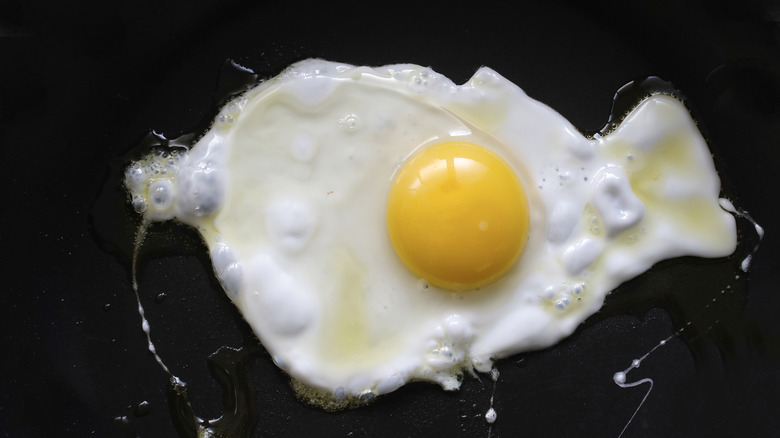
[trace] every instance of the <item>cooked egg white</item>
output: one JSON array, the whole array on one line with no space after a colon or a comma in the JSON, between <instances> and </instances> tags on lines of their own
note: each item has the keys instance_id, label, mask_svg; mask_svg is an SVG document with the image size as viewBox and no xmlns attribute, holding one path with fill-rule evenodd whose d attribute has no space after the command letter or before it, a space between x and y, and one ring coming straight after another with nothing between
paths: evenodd
<instances>
[{"instance_id":1,"label":"cooked egg white","mask_svg":"<svg viewBox=\"0 0 780 438\"><path fill-rule=\"evenodd\" d=\"M586 139L565 119L489 68L481 68L462 86L429 69L415 65L391 65L372 69L309 59L296 64L225 106L209 131L187 152L156 152L128 167L125 181L135 207L149 221L176 219L197 228L209 247L216 276L277 364L295 379L338 398L351 395L387 393L414 379L436 382L446 389L458 389L462 370L489 371L494 359L555 344L600 308L607 292L663 259L684 255L719 257L735 251L736 237L734 218L718 206L720 184L708 148L683 105L671 96L655 95L644 100L608 136Z\"/></svg>"}]
</instances>

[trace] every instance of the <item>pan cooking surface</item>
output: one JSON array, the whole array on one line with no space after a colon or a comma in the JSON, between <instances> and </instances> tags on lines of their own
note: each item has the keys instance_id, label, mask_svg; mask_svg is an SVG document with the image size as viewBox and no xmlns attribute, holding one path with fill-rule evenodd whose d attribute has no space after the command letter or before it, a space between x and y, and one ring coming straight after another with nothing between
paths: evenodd
<instances>
[{"instance_id":1,"label":"pan cooking surface","mask_svg":"<svg viewBox=\"0 0 780 438\"><path fill-rule=\"evenodd\" d=\"M421 4L386 4L382 10L338 3L309 8L293 4L226 1L215 5L156 2L128 5L10 5L3 15L1 113L3 151L9 171L2 184L7 197L3 217L7 286L0 305L3 320L0 429L10 436L186 436L192 415L236 425L238 436L517 436L619 435L636 411L623 436L770 436L778 427L780 331L775 313L780 309L776 274L778 209L773 201L780 137L780 40L777 8L763 1L686 8L676 2L629 5L578 6L556 2L507 10L486 5L437 9ZM149 352L137 309L130 273L136 223L118 179L124 164L151 130L169 139L207 127L222 99L246 79L223 68L230 59L267 78L294 62L311 56L363 66L405 62L427 65L461 84L482 64L494 69L585 131L597 131L607 122L615 90L630 81L656 74L679 89L712 149L725 194L767 230L760 243L750 222L739 219L741 248L734 257L720 261L689 258L666 261L611 293L603 309L557 346L497 361L497 381L489 375L465 376L461 391L447 392L432 384L412 383L359 409L330 413L297 401L286 375L275 366L214 278L206 250L195 231L172 223L152 227L138 258L139 294L157 351L171 372L187 384L187 400L169 392L169 378ZM642 359L624 381L652 379L652 390L638 411L649 384L623 389L612 380L615 373L627 370L635 359ZM225 404L223 389L237 387L238 412ZM738 265L759 244L747 275ZM498 416L492 425L484 418L491 406Z\"/></svg>"}]
</instances>

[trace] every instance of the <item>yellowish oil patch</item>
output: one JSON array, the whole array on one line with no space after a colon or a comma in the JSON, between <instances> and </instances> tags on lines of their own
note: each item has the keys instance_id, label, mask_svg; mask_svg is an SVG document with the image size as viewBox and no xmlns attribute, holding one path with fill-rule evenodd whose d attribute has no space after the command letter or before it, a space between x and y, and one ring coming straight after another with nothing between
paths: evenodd
<instances>
[{"instance_id":1,"label":"yellowish oil patch","mask_svg":"<svg viewBox=\"0 0 780 438\"><path fill-rule=\"evenodd\" d=\"M709 199L699 196L670 197L668 191L674 188L663 185L679 175L707 178L707 172L698 166L699 161L696 156L696 139L691 136L690 132L680 130L663 137L658 143L648 150L641 150L624 141L620 141L610 145L609 154L618 162L623 163L623 169L629 178L632 189L636 195L645 205L648 211L655 212L654 216L663 217L665 222L674 224L699 239L712 241L712 236L717 236L723 225L717 218L722 217L722 210ZM622 233L617 240L629 245L637 243L646 232L645 227L653 225L644 220L640 224ZM728 239L724 239L723 246L728 247Z\"/></svg>"},{"instance_id":2,"label":"yellowish oil patch","mask_svg":"<svg viewBox=\"0 0 780 438\"><path fill-rule=\"evenodd\" d=\"M687 233L694 234L705 240L714 236L721 227L718 221L712 219L721 216L720 208L709 200L696 196L687 196L676 200L666 195L667 187L661 186L660 178L668 179L677 175L693 175L703 172L696 165L697 161L693 151L694 141L687 132L677 132L664 137L652 150L643 157L642 169L629 173L631 185L636 194L645 204L649 211L661 212L662 215L685 229Z\"/></svg>"},{"instance_id":3,"label":"yellowish oil patch","mask_svg":"<svg viewBox=\"0 0 780 438\"><path fill-rule=\"evenodd\" d=\"M481 105L473 103L465 104L452 103L449 108L462 120L468 120L468 124L484 132L491 132L507 123L507 112L506 108L508 105L509 97L504 95L501 101L492 100L490 105Z\"/></svg>"},{"instance_id":4,"label":"yellowish oil patch","mask_svg":"<svg viewBox=\"0 0 780 438\"><path fill-rule=\"evenodd\" d=\"M714 238L723 237L722 242L723 247L728 247L732 239L728 236L721 236L723 228L722 222L716 219L723 217L723 210L716 204L701 198L693 198L672 202L668 201L662 202L652 200L648 205L648 209L659 212L668 222L673 223L688 235L700 240L708 240L712 242Z\"/></svg>"},{"instance_id":5,"label":"yellowish oil patch","mask_svg":"<svg viewBox=\"0 0 780 438\"><path fill-rule=\"evenodd\" d=\"M355 368L380 362L393 353L397 347L395 338L391 336L376 338L372 337L370 311L366 298L366 272L348 249L336 250L332 259L333 270L337 279L337 289L325 315L320 345L322 357L338 367Z\"/></svg>"},{"instance_id":6,"label":"yellowish oil patch","mask_svg":"<svg viewBox=\"0 0 780 438\"><path fill-rule=\"evenodd\" d=\"M365 274L348 251L338 251L333 260L338 286L327 326L329 331L326 355L351 360L358 358L362 352L369 347L368 338L368 324L366 316L366 305L364 292L365 284Z\"/></svg>"},{"instance_id":7,"label":"yellowish oil patch","mask_svg":"<svg viewBox=\"0 0 780 438\"><path fill-rule=\"evenodd\" d=\"M659 197L665 189L659 185L664 178L674 174L682 174L699 173L698 169L694 166L695 160L692 149L691 140L685 132L670 135L665 137L647 153L636 152L634 156L637 163L632 163L626 170L632 187L640 199L648 197Z\"/></svg>"},{"instance_id":8,"label":"yellowish oil patch","mask_svg":"<svg viewBox=\"0 0 780 438\"><path fill-rule=\"evenodd\" d=\"M646 163L645 153L641 151L626 140L616 138L611 140L606 151L607 158L610 163L617 163L627 175L638 171L645 167Z\"/></svg>"}]
</instances>

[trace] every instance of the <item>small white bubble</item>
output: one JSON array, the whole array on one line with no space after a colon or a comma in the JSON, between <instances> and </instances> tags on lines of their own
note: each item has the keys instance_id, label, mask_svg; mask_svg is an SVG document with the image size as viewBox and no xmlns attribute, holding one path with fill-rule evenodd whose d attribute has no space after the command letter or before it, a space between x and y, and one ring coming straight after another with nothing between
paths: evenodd
<instances>
[{"instance_id":1,"label":"small white bubble","mask_svg":"<svg viewBox=\"0 0 780 438\"><path fill-rule=\"evenodd\" d=\"M356 131L359 127L359 122L357 116L353 114L350 114L339 120L339 126L340 126L348 131Z\"/></svg>"},{"instance_id":2,"label":"small white bubble","mask_svg":"<svg viewBox=\"0 0 780 438\"><path fill-rule=\"evenodd\" d=\"M147 209L147 204L145 199L139 195L135 195L132 200L132 205L136 212L140 213L144 213Z\"/></svg>"},{"instance_id":3,"label":"small white bubble","mask_svg":"<svg viewBox=\"0 0 780 438\"><path fill-rule=\"evenodd\" d=\"M174 198L174 187L172 181L167 179L161 179L151 184L148 191L148 197L153 206L158 210L164 210L172 205Z\"/></svg>"},{"instance_id":4,"label":"small white bubble","mask_svg":"<svg viewBox=\"0 0 780 438\"><path fill-rule=\"evenodd\" d=\"M569 306L570 302L570 298L567 296L563 296L554 301L554 305L555 309L559 311L563 311L564 310Z\"/></svg>"},{"instance_id":5,"label":"small white bubble","mask_svg":"<svg viewBox=\"0 0 780 438\"><path fill-rule=\"evenodd\" d=\"M621 385L625 383L626 379L626 374L623 372L617 372L613 375L613 379L616 384Z\"/></svg>"}]
</instances>

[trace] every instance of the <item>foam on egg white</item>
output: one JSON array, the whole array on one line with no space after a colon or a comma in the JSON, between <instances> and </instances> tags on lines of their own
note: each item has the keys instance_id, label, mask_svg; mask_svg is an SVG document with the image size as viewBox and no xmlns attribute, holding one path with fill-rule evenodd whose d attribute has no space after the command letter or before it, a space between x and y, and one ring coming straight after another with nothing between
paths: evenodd
<instances>
[{"instance_id":1,"label":"foam on egg white","mask_svg":"<svg viewBox=\"0 0 780 438\"><path fill-rule=\"evenodd\" d=\"M430 69L414 65L392 65L372 69L309 59L260 84L224 108L209 131L188 151L166 156L154 154L129 166L125 181L135 207L148 221L175 219L198 228L209 247L216 276L278 365L299 382L339 399L391 392L412 379L436 382L446 389L458 389L462 370L490 371L493 360L523 351L548 347L572 333L583 320L599 309L607 292L664 259L684 255L717 257L729 255L737 246L734 218L718 206L720 185L708 148L683 105L671 96L654 95L639 104L611 134L590 139L583 136L565 119L489 68L480 68L468 82L459 86ZM478 166L479 160L456 155L414 170L405 197L428 196L430 202L408 203L413 210L394 215L397 203L387 201L395 183L417 156L442 145L469 144L499 158L515 176L500 181L516 181L525 195L505 201L513 207L523 199L528 205L503 228L497 226L510 209L488 193L463 196L465 166ZM424 210L411 224L426 243L405 257L388 225L442 199L445 189L454 197L439 209L449 211L450 202L465 202L450 213ZM452 187L422 187L431 179L422 174L438 166L452 173ZM438 247L449 249L441 257L464 266L442 271L453 281L441 281L431 271L440 261L435 255ZM465 232L495 233L496 242L481 248L479 239L459 244ZM502 238L522 249L492 258L491 246L500 246ZM471 284L463 270L499 272ZM478 232L456 220L464 215L475 222ZM489 270L489 266L507 259L507 269ZM476 257L470 248L472 244L487 254Z\"/></svg>"}]
</instances>

